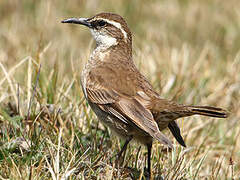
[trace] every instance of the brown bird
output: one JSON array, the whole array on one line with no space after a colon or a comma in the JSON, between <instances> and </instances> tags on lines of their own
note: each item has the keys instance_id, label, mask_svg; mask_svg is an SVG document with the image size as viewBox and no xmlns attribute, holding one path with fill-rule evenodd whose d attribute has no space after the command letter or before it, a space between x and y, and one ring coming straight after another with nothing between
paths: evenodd
<instances>
[{"instance_id":1,"label":"brown bird","mask_svg":"<svg viewBox=\"0 0 240 180\"><path fill-rule=\"evenodd\" d=\"M186 146L184 141L180 133L180 130L175 120L179 118L194 115L201 115L220 118L227 118L228 112L220 108L205 106L191 106L183 105L161 98L159 94L155 92L152 86L136 67L132 58L132 35L124 19L119 15L111 13L101 13L89 18L72 18L61 21L63 23L71 23L83 25L89 28L96 42L96 46L82 72L81 81L83 91L86 99L97 116L100 120L119 136L126 140L124 145L118 155L120 156L126 149L129 142L133 139L147 146L148 154L148 172L151 176L151 151L153 139L155 139L171 148L173 147L172 143L161 131L168 127L175 138L182 146Z\"/></svg>"}]
</instances>

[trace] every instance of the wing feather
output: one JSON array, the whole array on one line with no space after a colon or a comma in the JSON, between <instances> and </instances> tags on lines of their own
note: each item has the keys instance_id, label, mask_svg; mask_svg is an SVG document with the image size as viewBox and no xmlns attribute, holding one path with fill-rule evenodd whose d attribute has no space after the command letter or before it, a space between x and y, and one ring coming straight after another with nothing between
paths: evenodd
<instances>
[{"instance_id":1,"label":"wing feather","mask_svg":"<svg viewBox=\"0 0 240 180\"><path fill-rule=\"evenodd\" d=\"M87 88L88 97L91 102L95 103L100 105L101 109L107 112L121 120L125 123L130 124L128 123L133 124L150 135L154 138L158 140L160 142L172 148L172 144L170 140L162 133L160 131L157 124L153 118L151 112L147 109L139 102L133 97L128 97L124 95L118 94L114 91L113 90L109 91L105 89L97 89L95 90Z\"/></svg>"}]
</instances>

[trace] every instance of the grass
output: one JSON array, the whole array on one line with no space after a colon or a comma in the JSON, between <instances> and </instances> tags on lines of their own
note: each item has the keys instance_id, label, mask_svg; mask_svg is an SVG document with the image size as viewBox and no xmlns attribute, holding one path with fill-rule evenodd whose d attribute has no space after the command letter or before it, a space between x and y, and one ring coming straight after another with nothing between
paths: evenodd
<instances>
[{"instance_id":1,"label":"grass","mask_svg":"<svg viewBox=\"0 0 240 180\"><path fill-rule=\"evenodd\" d=\"M231 116L227 119L218 119L195 116L178 120L184 138L188 147L184 148L179 146L168 131L163 132L172 139L176 147L172 152L168 152L161 144L155 142L153 147L152 160L153 173L157 176L161 175L168 179L237 179L240 175L240 143L239 139L240 129L238 122L240 118L240 50L240 18L238 1L234 0L225 1L211 0L196 1L180 0L158 1L154 0L146 1L92 1L43 1L24 0L20 1L0 1L0 10L1 25L0 34L0 179L118 179L129 178L128 169L116 169L114 162L114 157L124 143L113 136L97 119L84 99L79 82L81 69L88 58L94 43L86 28L72 25L64 25L59 22L63 19L71 16L88 17L103 11L115 12L122 15L127 21L134 35L134 59L141 72L145 74L154 87L164 98L173 99L180 103L217 106L225 108L231 111ZM133 167L132 177L142 179L146 160L146 149L134 143L127 150L123 167Z\"/></svg>"}]
</instances>

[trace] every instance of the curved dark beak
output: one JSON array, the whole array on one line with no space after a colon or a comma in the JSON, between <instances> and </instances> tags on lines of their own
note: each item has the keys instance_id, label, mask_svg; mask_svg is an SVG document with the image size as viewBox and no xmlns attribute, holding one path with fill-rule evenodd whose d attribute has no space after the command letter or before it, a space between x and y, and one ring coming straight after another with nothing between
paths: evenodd
<instances>
[{"instance_id":1,"label":"curved dark beak","mask_svg":"<svg viewBox=\"0 0 240 180\"><path fill-rule=\"evenodd\" d=\"M79 24L84 25L88 27L91 27L91 25L88 21L88 18L70 18L68 19L62 20L61 23L68 23Z\"/></svg>"}]
</instances>

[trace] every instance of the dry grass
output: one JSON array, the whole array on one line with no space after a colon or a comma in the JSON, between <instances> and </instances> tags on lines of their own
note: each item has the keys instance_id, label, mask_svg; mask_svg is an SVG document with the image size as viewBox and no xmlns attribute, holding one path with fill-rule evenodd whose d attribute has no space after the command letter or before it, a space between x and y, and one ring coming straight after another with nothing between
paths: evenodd
<instances>
[{"instance_id":1,"label":"dry grass","mask_svg":"<svg viewBox=\"0 0 240 180\"><path fill-rule=\"evenodd\" d=\"M11 1L0 1L0 17L1 21L0 36L0 163L0 179L120 179L128 177L126 170L117 170L114 164L114 156L122 144L117 138L112 138L109 131L100 124L84 100L79 81L82 64L86 62L94 44L86 28L72 25L64 25L59 22L66 17L77 16L87 17L103 11L115 12L125 17L134 35L134 60L140 69L152 83L155 89L165 98L174 99L180 103L219 106L231 110L231 116L227 119L216 119L196 116L179 120L183 136L189 148L183 149L174 141L177 147L171 152L166 152L162 146L156 142L153 148L153 171L155 175L161 175L169 179L238 179L240 175L240 143L238 122L240 117L240 21L239 4L237 0L221 1L217 0L189 1L176 0L162 1L152 0L144 1L128 0L117 1L95 0L71 1L55 0L49 1L13 0ZM135 178L143 176L146 150L137 144L132 144L126 153L124 165L135 170L132 174ZM168 131L164 131L168 136L172 138Z\"/></svg>"}]
</instances>

